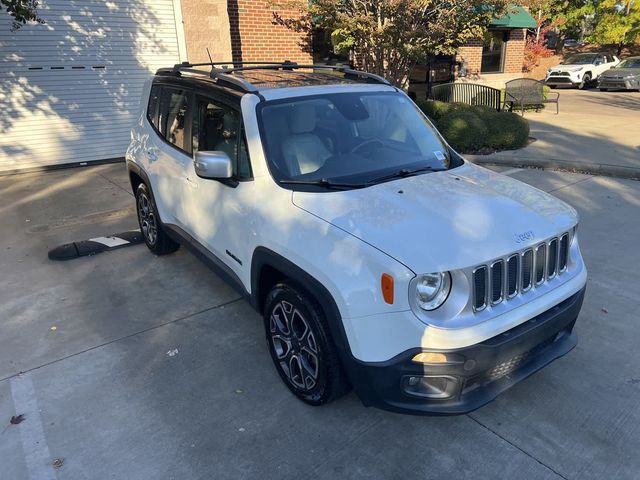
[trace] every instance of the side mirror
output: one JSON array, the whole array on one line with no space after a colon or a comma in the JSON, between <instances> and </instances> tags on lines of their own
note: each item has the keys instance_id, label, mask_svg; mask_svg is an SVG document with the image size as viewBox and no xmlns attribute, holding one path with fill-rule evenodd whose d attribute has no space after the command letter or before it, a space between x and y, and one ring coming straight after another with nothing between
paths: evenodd
<instances>
[{"instance_id":1,"label":"side mirror","mask_svg":"<svg viewBox=\"0 0 640 480\"><path fill-rule=\"evenodd\" d=\"M197 151L194 157L194 168L197 175L202 178L209 179L228 179L232 177L232 161L226 153L221 151Z\"/></svg>"}]
</instances>

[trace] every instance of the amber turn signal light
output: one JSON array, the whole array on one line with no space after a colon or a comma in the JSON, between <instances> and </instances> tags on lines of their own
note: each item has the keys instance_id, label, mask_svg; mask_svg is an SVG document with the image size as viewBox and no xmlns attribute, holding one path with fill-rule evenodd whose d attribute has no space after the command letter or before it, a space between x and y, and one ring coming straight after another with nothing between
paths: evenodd
<instances>
[{"instance_id":1,"label":"amber turn signal light","mask_svg":"<svg viewBox=\"0 0 640 480\"><path fill-rule=\"evenodd\" d=\"M382 294L384 301L388 304L393 304L394 300L394 281L392 276L386 273L381 275L381 286Z\"/></svg>"},{"instance_id":2,"label":"amber turn signal light","mask_svg":"<svg viewBox=\"0 0 640 480\"><path fill-rule=\"evenodd\" d=\"M420 363L427 363L431 364L436 363L447 363L447 359L446 355L442 353L428 352L423 352L415 355L412 359L413 362Z\"/></svg>"}]
</instances>

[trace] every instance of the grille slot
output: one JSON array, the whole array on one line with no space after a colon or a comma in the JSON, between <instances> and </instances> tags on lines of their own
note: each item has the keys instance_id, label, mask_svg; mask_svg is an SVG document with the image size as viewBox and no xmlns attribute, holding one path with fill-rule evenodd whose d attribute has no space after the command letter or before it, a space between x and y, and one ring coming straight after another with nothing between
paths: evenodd
<instances>
[{"instance_id":1,"label":"grille slot","mask_svg":"<svg viewBox=\"0 0 640 480\"><path fill-rule=\"evenodd\" d=\"M507 282L506 297L511 298L517 294L518 289L519 267L519 255L515 254L507 260Z\"/></svg>"},{"instance_id":2,"label":"grille slot","mask_svg":"<svg viewBox=\"0 0 640 480\"><path fill-rule=\"evenodd\" d=\"M522 258L522 281L521 288L523 292L527 291L532 287L533 271L533 250L529 249L523 253Z\"/></svg>"},{"instance_id":3,"label":"grille slot","mask_svg":"<svg viewBox=\"0 0 640 480\"><path fill-rule=\"evenodd\" d=\"M560 239L559 262L559 272L563 272L567 267L569 248L569 237L568 233L563 234Z\"/></svg>"},{"instance_id":4,"label":"grille slot","mask_svg":"<svg viewBox=\"0 0 640 480\"><path fill-rule=\"evenodd\" d=\"M538 285L544 282L545 278L546 249L546 244L540 244L535 250L535 285Z\"/></svg>"},{"instance_id":5,"label":"grille slot","mask_svg":"<svg viewBox=\"0 0 640 480\"><path fill-rule=\"evenodd\" d=\"M496 304L501 302L503 298L504 276L504 263L501 259L491 265L491 303Z\"/></svg>"},{"instance_id":6,"label":"grille slot","mask_svg":"<svg viewBox=\"0 0 640 480\"><path fill-rule=\"evenodd\" d=\"M570 233L566 232L558 237L554 237L532 248L514 253L507 257L498 259L488 264L477 266L472 272L472 306L474 311L478 312L486 308L517 297L519 293L524 293L567 271L570 251Z\"/></svg>"},{"instance_id":7,"label":"grille slot","mask_svg":"<svg viewBox=\"0 0 640 480\"><path fill-rule=\"evenodd\" d=\"M487 288L487 275L488 271L486 266L481 266L474 270L473 275L473 281L474 285L473 294L473 306L475 311L479 311L483 310L486 306Z\"/></svg>"},{"instance_id":8,"label":"grille slot","mask_svg":"<svg viewBox=\"0 0 640 480\"><path fill-rule=\"evenodd\" d=\"M554 278L557 272L558 248L558 241L556 237L549 242L548 249L548 253L547 278Z\"/></svg>"}]
</instances>

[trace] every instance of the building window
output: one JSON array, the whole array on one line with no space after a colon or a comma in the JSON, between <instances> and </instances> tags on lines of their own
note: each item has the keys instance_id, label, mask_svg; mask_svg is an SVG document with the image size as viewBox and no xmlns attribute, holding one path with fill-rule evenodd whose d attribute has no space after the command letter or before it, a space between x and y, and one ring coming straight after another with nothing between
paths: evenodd
<instances>
[{"instance_id":1,"label":"building window","mask_svg":"<svg viewBox=\"0 0 640 480\"><path fill-rule=\"evenodd\" d=\"M493 31L489 30L484 35L482 52L481 73L499 73L503 72L505 51L508 32L504 31Z\"/></svg>"}]
</instances>

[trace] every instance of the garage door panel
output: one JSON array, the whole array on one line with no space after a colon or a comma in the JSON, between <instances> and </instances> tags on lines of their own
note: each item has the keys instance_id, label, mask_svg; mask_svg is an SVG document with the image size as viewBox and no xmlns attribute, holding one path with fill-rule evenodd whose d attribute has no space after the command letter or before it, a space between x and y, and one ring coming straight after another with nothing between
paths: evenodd
<instances>
[{"instance_id":1,"label":"garage door panel","mask_svg":"<svg viewBox=\"0 0 640 480\"><path fill-rule=\"evenodd\" d=\"M130 130L138 115L142 85L159 68L180 62L178 33L173 0L49 0L40 2L40 12L47 25L27 25L13 33L9 32L10 18L4 11L0 12L0 105L6 114L0 116L0 172L38 166L123 157L129 142Z\"/></svg>"}]
</instances>

